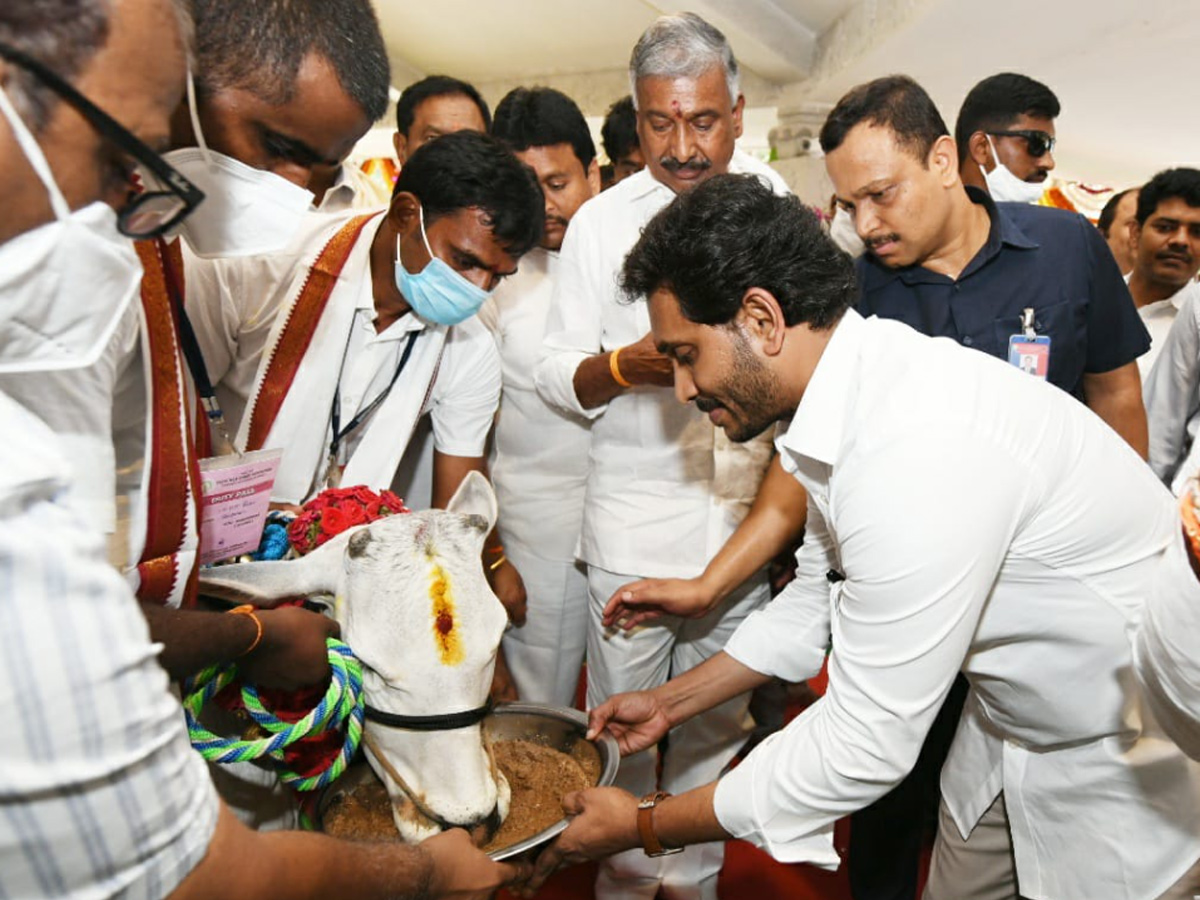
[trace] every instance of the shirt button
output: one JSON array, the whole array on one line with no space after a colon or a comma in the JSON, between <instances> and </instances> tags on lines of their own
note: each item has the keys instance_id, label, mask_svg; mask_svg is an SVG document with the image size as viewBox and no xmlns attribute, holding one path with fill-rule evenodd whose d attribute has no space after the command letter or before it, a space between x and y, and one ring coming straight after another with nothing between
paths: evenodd
<instances>
[{"instance_id":1,"label":"shirt button","mask_svg":"<svg viewBox=\"0 0 1200 900\"><path fill-rule=\"evenodd\" d=\"M974 341L971 336L967 335L962 338L963 345L968 347L973 346Z\"/></svg>"}]
</instances>

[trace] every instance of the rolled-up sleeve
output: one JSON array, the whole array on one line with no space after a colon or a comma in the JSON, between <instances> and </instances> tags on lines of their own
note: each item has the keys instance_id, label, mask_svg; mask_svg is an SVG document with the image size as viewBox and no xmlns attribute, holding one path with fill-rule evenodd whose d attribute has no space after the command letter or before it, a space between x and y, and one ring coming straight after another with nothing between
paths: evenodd
<instances>
[{"instance_id":1,"label":"rolled-up sleeve","mask_svg":"<svg viewBox=\"0 0 1200 900\"><path fill-rule=\"evenodd\" d=\"M1026 469L1000 446L965 441L960 433L926 433L892 443L849 466L830 491L837 499L827 518L833 525L846 577L837 587L831 609L830 683L825 696L773 738L765 742L719 783L714 804L719 821L734 836L752 841L781 861L836 865L828 840L835 820L882 797L912 769L925 737L967 653L982 610L1012 540L1028 492L1039 490ZM792 635L777 632L775 642L792 644Z\"/></svg>"},{"instance_id":2,"label":"rolled-up sleeve","mask_svg":"<svg viewBox=\"0 0 1200 900\"><path fill-rule=\"evenodd\" d=\"M574 383L576 370L583 361L602 351L602 309L613 286L604 284L596 264L598 244L591 234L590 220L585 217L586 208L572 222L563 244L551 311L548 317L542 357L535 371L535 383L538 393L546 403L561 411L590 419L600 417L607 405L586 409L579 402Z\"/></svg>"}]
</instances>

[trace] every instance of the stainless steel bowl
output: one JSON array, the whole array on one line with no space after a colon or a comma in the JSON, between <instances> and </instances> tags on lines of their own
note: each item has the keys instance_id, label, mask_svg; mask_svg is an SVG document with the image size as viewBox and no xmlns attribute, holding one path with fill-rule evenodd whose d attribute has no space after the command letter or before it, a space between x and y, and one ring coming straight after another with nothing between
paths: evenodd
<instances>
[{"instance_id":1,"label":"stainless steel bowl","mask_svg":"<svg viewBox=\"0 0 1200 900\"><path fill-rule=\"evenodd\" d=\"M600 766L599 786L611 785L617 773L620 755L616 741L605 732L594 741L586 741L587 715L577 710L552 707L540 704L517 702L498 706L484 722L484 728L491 740L530 740L571 755L593 751L599 756ZM568 826L566 817L522 841L489 854L494 859L500 860L519 855L555 837Z\"/></svg>"},{"instance_id":2,"label":"stainless steel bowl","mask_svg":"<svg viewBox=\"0 0 1200 900\"><path fill-rule=\"evenodd\" d=\"M601 762L598 786L612 785L617 773L620 754L616 741L605 732L594 741L586 740L587 716L580 711L532 703L518 702L498 705L482 724L490 740L529 740L574 756L595 753ZM318 803L318 828L320 818L337 798L376 778L369 765L362 761L351 766L343 776L326 790ZM500 860L519 855L555 837L568 826L566 817L524 840L489 854L494 859Z\"/></svg>"}]
</instances>

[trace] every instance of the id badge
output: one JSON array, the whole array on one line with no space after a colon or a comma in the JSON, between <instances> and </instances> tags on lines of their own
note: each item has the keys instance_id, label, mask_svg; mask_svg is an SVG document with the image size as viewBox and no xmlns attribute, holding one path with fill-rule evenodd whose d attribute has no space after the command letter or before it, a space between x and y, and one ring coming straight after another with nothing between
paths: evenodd
<instances>
[{"instance_id":1,"label":"id badge","mask_svg":"<svg viewBox=\"0 0 1200 900\"><path fill-rule=\"evenodd\" d=\"M1009 341L1008 360L1010 364L1029 374L1045 380L1048 376L1051 342L1050 337L1042 335L1029 336L1021 334L1011 336Z\"/></svg>"},{"instance_id":2,"label":"id badge","mask_svg":"<svg viewBox=\"0 0 1200 900\"><path fill-rule=\"evenodd\" d=\"M275 479L282 457L282 449L269 449L238 455L219 456L200 460L201 484L200 525L200 564L205 565L256 550L260 544Z\"/></svg>"}]
</instances>

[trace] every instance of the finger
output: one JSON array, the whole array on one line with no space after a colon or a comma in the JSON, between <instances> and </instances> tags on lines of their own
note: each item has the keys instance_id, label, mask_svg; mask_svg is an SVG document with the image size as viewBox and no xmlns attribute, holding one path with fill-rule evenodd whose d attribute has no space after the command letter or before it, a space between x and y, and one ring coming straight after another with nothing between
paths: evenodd
<instances>
[{"instance_id":1,"label":"finger","mask_svg":"<svg viewBox=\"0 0 1200 900\"><path fill-rule=\"evenodd\" d=\"M606 702L595 708L589 712L588 729L586 736L588 740L595 740L598 735L602 732L614 713L614 708L611 702Z\"/></svg>"},{"instance_id":2,"label":"finger","mask_svg":"<svg viewBox=\"0 0 1200 900\"><path fill-rule=\"evenodd\" d=\"M584 792L580 791L575 791L565 795L562 799L562 807L565 813L569 816L576 816L584 812L584 804L583 800Z\"/></svg>"},{"instance_id":3,"label":"finger","mask_svg":"<svg viewBox=\"0 0 1200 900\"><path fill-rule=\"evenodd\" d=\"M540 854L536 862L526 886L526 896L530 896L539 889L552 874L560 867L562 860L562 853L559 849L557 841Z\"/></svg>"},{"instance_id":4,"label":"finger","mask_svg":"<svg viewBox=\"0 0 1200 900\"><path fill-rule=\"evenodd\" d=\"M498 870L500 887L526 881L532 873L532 865L526 861L517 860L510 862L497 862L496 866Z\"/></svg>"}]
</instances>

